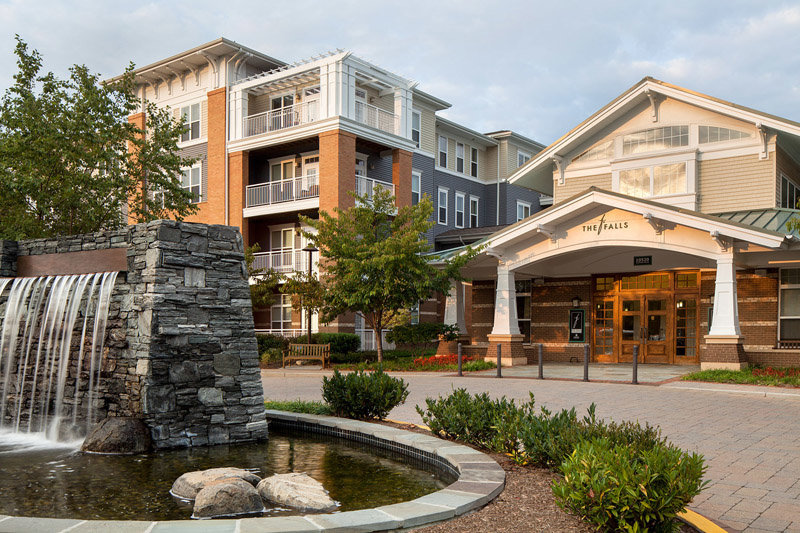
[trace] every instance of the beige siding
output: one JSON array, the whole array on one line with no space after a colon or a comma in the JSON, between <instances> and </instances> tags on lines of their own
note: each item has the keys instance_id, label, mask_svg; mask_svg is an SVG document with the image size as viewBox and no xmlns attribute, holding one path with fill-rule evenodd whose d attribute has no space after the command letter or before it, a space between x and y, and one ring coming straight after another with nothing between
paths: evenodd
<instances>
[{"instance_id":1,"label":"beige siding","mask_svg":"<svg viewBox=\"0 0 800 533\"><path fill-rule=\"evenodd\" d=\"M697 185L699 196L698 201L699 211L707 213L716 213L729 211L775 207L775 153L771 152L769 159L761 160L757 154L747 155L715 160L699 161L698 166Z\"/></svg>"},{"instance_id":2,"label":"beige siding","mask_svg":"<svg viewBox=\"0 0 800 533\"><path fill-rule=\"evenodd\" d=\"M558 203L586 190L590 187L593 186L610 191L612 186L612 175L610 173L606 174L578 177L570 177L565 179L564 185L559 185L557 181L554 184L554 203Z\"/></svg>"},{"instance_id":3,"label":"beige siding","mask_svg":"<svg viewBox=\"0 0 800 533\"><path fill-rule=\"evenodd\" d=\"M437 152L437 147L435 117L435 112L423 108L417 109L421 114L421 130L420 149L427 152L434 154Z\"/></svg>"},{"instance_id":4,"label":"beige siding","mask_svg":"<svg viewBox=\"0 0 800 533\"><path fill-rule=\"evenodd\" d=\"M508 169L508 159L509 143L505 140L501 140L499 146L499 163L500 167L499 170L501 179L507 178L509 174Z\"/></svg>"},{"instance_id":5,"label":"beige siding","mask_svg":"<svg viewBox=\"0 0 800 533\"><path fill-rule=\"evenodd\" d=\"M248 109L247 114L252 115L264 112L268 110L269 104L269 95L264 94L262 95L254 96L250 95L248 102Z\"/></svg>"},{"instance_id":6,"label":"beige siding","mask_svg":"<svg viewBox=\"0 0 800 533\"><path fill-rule=\"evenodd\" d=\"M517 157L518 147L511 143L507 143L508 147L506 153L506 174L504 177L506 178L514 172L518 168L517 161Z\"/></svg>"},{"instance_id":7,"label":"beige siding","mask_svg":"<svg viewBox=\"0 0 800 533\"><path fill-rule=\"evenodd\" d=\"M200 132L201 138L207 138L208 134L208 102L206 98L201 103L201 109Z\"/></svg>"},{"instance_id":8,"label":"beige siding","mask_svg":"<svg viewBox=\"0 0 800 533\"><path fill-rule=\"evenodd\" d=\"M481 176L488 180L492 180L493 181L497 179L497 166L498 158L497 154L499 149L498 147L491 147L482 153L485 163L480 171L484 174Z\"/></svg>"}]
</instances>

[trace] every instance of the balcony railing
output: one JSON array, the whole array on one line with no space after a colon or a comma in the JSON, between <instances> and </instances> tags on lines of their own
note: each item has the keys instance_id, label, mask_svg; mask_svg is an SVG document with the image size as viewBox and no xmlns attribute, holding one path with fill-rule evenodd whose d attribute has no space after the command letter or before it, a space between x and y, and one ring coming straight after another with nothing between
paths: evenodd
<instances>
[{"instance_id":1,"label":"balcony railing","mask_svg":"<svg viewBox=\"0 0 800 533\"><path fill-rule=\"evenodd\" d=\"M318 176L301 176L303 177L293 178L253 185L249 185L246 190L246 207L253 207L280 203L319 197L319 181Z\"/></svg>"},{"instance_id":2,"label":"balcony railing","mask_svg":"<svg viewBox=\"0 0 800 533\"><path fill-rule=\"evenodd\" d=\"M282 108L251 115L245 118L244 129L245 136L252 136L270 132L279 131L288 128L305 124L316 121L320 118L318 101L313 100Z\"/></svg>"},{"instance_id":3,"label":"balcony railing","mask_svg":"<svg viewBox=\"0 0 800 533\"><path fill-rule=\"evenodd\" d=\"M307 329L255 329L255 334L267 334L290 338L301 336L307 334ZM318 333L317 328L312 328L312 335Z\"/></svg>"},{"instance_id":4,"label":"balcony railing","mask_svg":"<svg viewBox=\"0 0 800 533\"><path fill-rule=\"evenodd\" d=\"M397 134L399 123L398 119L395 114L372 105L357 101L355 108L355 120L370 127L376 128L389 133Z\"/></svg>"},{"instance_id":5,"label":"balcony railing","mask_svg":"<svg viewBox=\"0 0 800 533\"><path fill-rule=\"evenodd\" d=\"M356 178L356 184L355 191L357 195L371 199L374 193L378 189L382 189L387 191L394 195L395 193L395 189L394 184L385 183L365 176L357 175Z\"/></svg>"},{"instance_id":6,"label":"balcony railing","mask_svg":"<svg viewBox=\"0 0 800 533\"><path fill-rule=\"evenodd\" d=\"M253 267L255 268L267 270L271 269L281 273L288 273L296 271L307 271L308 265L308 253L301 250L286 250L284 251L276 251L255 253L254 258ZM316 256L312 262L312 269L316 270L317 266Z\"/></svg>"}]
</instances>

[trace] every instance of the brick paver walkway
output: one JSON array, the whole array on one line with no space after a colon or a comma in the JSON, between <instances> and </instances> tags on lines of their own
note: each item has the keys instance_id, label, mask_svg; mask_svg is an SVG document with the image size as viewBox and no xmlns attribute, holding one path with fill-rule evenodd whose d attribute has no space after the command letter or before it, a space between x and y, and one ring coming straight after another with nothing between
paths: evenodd
<instances>
[{"instance_id":1,"label":"brick paver walkway","mask_svg":"<svg viewBox=\"0 0 800 533\"><path fill-rule=\"evenodd\" d=\"M599 416L619 420L638 420L660 426L668 438L685 449L701 453L707 458L709 487L692 502L691 508L731 529L751 532L768 531L800 531L800 394L787 390L725 385L672 383L660 386L581 382L511 378L471 377L407 373L398 375L409 381L409 401L391 412L390 418L420 422L414 406L423 404L426 397L446 394L454 388L464 387L471 391L527 399L530 390L538 402L553 410L575 406L581 413L594 401ZM320 400L321 371L263 371L262 378L266 398Z\"/></svg>"}]
</instances>

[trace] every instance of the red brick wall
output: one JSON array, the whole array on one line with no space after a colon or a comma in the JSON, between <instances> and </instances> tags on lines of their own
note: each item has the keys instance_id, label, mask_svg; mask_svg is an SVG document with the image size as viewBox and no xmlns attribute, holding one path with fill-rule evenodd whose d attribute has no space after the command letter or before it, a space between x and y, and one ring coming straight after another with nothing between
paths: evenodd
<instances>
[{"instance_id":1,"label":"red brick wall","mask_svg":"<svg viewBox=\"0 0 800 533\"><path fill-rule=\"evenodd\" d=\"M395 187L396 206L401 207L411 205L411 190L412 154L406 150L394 149L392 152L392 180Z\"/></svg>"},{"instance_id":2,"label":"red brick wall","mask_svg":"<svg viewBox=\"0 0 800 533\"><path fill-rule=\"evenodd\" d=\"M320 189L320 210L334 216L333 208L345 209L354 205L354 199L349 193L355 191L356 136L338 129L320 134L319 141L320 167L319 171Z\"/></svg>"},{"instance_id":3,"label":"red brick wall","mask_svg":"<svg viewBox=\"0 0 800 533\"><path fill-rule=\"evenodd\" d=\"M531 291L531 343L544 343L544 360L549 361L583 361L584 349L581 344L569 344L568 339L568 325L569 310L573 308L572 299L577 295L581 300L581 306L586 312L586 342L590 341L592 333L591 322L591 312L592 278L579 278L575 279L546 279L542 285L533 284ZM528 354L532 357L539 357L534 354Z\"/></svg>"}]
</instances>

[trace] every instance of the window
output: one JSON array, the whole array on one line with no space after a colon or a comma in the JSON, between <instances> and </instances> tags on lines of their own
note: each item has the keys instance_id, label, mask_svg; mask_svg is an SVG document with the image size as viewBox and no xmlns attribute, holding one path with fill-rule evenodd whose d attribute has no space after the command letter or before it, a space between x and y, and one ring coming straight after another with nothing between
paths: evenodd
<instances>
[{"instance_id":1,"label":"window","mask_svg":"<svg viewBox=\"0 0 800 533\"><path fill-rule=\"evenodd\" d=\"M411 189L411 193L412 199L411 198L412 205L418 204L421 198L421 173L417 171L412 171Z\"/></svg>"},{"instance_id":2,"label":"window","mask_svg":"<svg viewBox=\"0 0 800 533\"><path fill-rule=\"evenodd\" d=\"M699 128L699 143L703 144L708 143L720 142L732 140L736 140L750 137L750 134L745 132L720 127L710 126L705 126L701 125Z\"/></svg>"},{"instance_id":3,"label":"window","mask_svg":"<svg viewBox=\"0 0 800 533\"><path fill-rule=\"evenodd\" d=\"M614 300L604 299L595 302L595 322L594 326L595 342L595 355L613 355L614 319Z\"/></svg>"},{"instance_id":4,"label":"window","mask_svg":"<svg viewBox=\"0 0 800 533\"><path fill-rule=\"evenodd\" d=\"M633 154L684 146L688 146L688 125L670 126L645 130L623 136L623 154Z\"/></svg>"},{"instance_id":5,"label":"window","mask_svg":"<svg viewBox=\"0 0 800 533\"><path fill-rule=\"evenodd\" d=\"M614 277L596 277L596 291L608 291L614 288Z\"/></svg>"},{"instance_id":6,"label":"window","mask_svg":"<svg viewBox=\"0 0 800 533\"><path fill-rule=\"evenodd\" d=\"M525 163L531 159L531 154L518 149L517 154L518 157L517 166L520 167L525 164Z\"/></svg>"},{"instance_id":7,"label":"window","mask_svg":"<svg viewBox=\"0 0 800 533\"><path fill-rule=\"evenodd\" d=\"M797 204L800 199L800 187L797 186L784 175L781 173L781 194L780 207L790 209L797 209Z\"/></svg>"},{"instance_id":8,"label":"window","mask_svg":"<svg viewBox=\"0 0 800 533\"><path fill-rule=\"evenodd\" d=\"M460 143L456 143L456 171L462 173L464 172L465 154L465 149L464 144Z\"/></svg>"},{"instance_id":9,"label":"window","mask_svg":"<svg viewBox=\"0 0 800 533\"><path fill-rule=\"evenodd\" d=\"M412 110L412 123L411 134L412 140L415 143L416 147L420 147L421 129L421 116L420 111Z\"/></svg>"},{"instance_id":10,"label":"window","mask_svg":"<svg viewBox=\"0 0 800 533\"><path fill-rule=\"evenodd\" d=\"M470 210L469 214L470 218L470 223L469 227L473 228L479 226L479 198L474 196L470 196Z\"/></svg>"},{"instance_id":11,"label":"window","mask_svg":"<svg viewBox=\"0 0 800 533\"><path fill-rule=\"evenodd\" d=\"M591 148L587 150L573 159L573 162L585 162L610 159L613 154L613 141L609 141Z\"/></svg>"},{"instance_id":12,"label":"window","mask_svg":"<svg viewBox=\"0 0 800 533\"><path fill-rule=\"evenodd\" d=\"M440 135L438 139L439 159L438 163L440 167L445 168L447 167L448 138Z\"/></svg>"},{"instance_id":13,"label":"window","mask_svg":"<svg viewBox=\"0 0 800 533\"><path fill-rule=\"evenodd\" d=\"M291 295L281 294L276 304L271 307L271 329L276 330L290 330L292 327L292 316Z\"/></svg>"},{"instance_id":14,"label":"window","mask_svg":"<svg viewBox=\"0 0 800 533\"><path fill-rule=\"evenodd\" d=\"M676 300L676 350L675 355L681 357L696 357L697 353L697 325L698 311L697 300L694 298L684 298Z\"/></svg>"},{"instance_id":15,"label":"window","mask_svg":"<svg viewBox=\"0 0 800 533\"><path fill-rule=\"evenodd\" d=\"M523 343L531 343L531 280L519 280L515 282L515 290L517 311L518 325L520 332L523 336Z\"/></svg>"},{"instance_id":16,"label":"window","mask_svg":"<svg viewBox=\"0 0 800 533\"><path fill-rule=\"evenodd\" d=\"M410 324L414 325L419 324L420 320L420 303L418 300L414 306L410 308Z\"/></svg>"},{"instance_id":17,"label":"window","mask_svg":"<svg viewBox=\"0 0 800 533\"><path fill-rule=\"evenodd\" d=\"M455 197L455 226L458 228L463 228L465 219L465 194L460 192L456 192Z\"/></svg>"},{"instance_id":18,"label":"window","mask_svg":"<svg viewBox=\"0 0 800 533\"><path fill-rule=\"evenodd\" d=\"M187 128L181 136L181 142L184 142L200 138L200 103L196 103L188 106L181 107L181 114L184 119L186 128Z\"/></svg>"},{"instance_id":19,"label":"window","mask_svg":"<svg viewBox=\"0 0 800 533\"><path fill-rule=\"evenodd\" d=\"M189 191L192 195L191 203L198 203L203 201L201 182L201 165L198 164L190 168L182 169L181 185L182 189Z\"/></svg>"},{"instance_id":20,"label":"window","mask_svg":"<svg viewBox=\"0 0 800 533\"><path fill-rule=\"evenodd\" d=\"M780 294L779 317L779 333L781 341L796 341L800 340L800 268L788 268L780 270Z\"/></svg>"},{"instance_id":21,"label":"window","mask_svg":"<svg viewBox=\"0 0 800 533\"><path fill-rule=\"evenodd\" d=\"M674 194L685 193L687 189L686 162L672 164L619 171L619 192L630 196L639 197L662 196Z\"/></svg>"},{"instance_id":22,"label":"window","mask_svg":"<svg viewBox=\"0 0 800 533\"><path fill-rule=\"evenodd\" d=\"M519 221L530 216L531 204L526 202L517 201L517 221Z\"/></svg>"},{"instance_id":23,"label":"window","mask_svg":"<svg viewBox=\"0 0 800 533\"><path fill-rule=\"evenodd\" d=\"M270 181L278 181L294 178L295 160L291 158L290 160L278 161L272 163L270 169Z\"/></svg>"},{"instance_id":24,"label":"window","mask_svg":"<svg viewBox=\"0 0 800 533\"><path fill-rule=\"evenodd\" d=\"M471 164L470 175L473 177L478 177L478 148L471 148Z\"/></svg>"},{"instance_id":25,"label":"window","mask_svg":"<svg viewBox=\"0 0 800 533\"><path fill-rule=\"evenodd\" d=\"M447 225L448 221L448 189L438 188L438 223L443 225Z\"/></svg>"}]
</instances>

